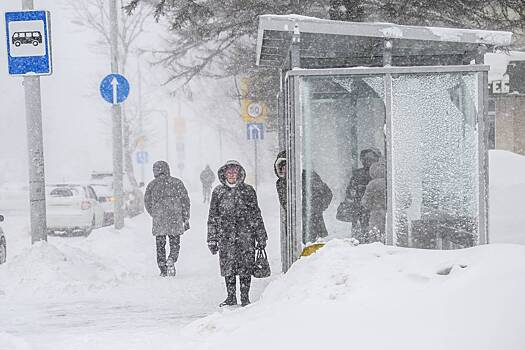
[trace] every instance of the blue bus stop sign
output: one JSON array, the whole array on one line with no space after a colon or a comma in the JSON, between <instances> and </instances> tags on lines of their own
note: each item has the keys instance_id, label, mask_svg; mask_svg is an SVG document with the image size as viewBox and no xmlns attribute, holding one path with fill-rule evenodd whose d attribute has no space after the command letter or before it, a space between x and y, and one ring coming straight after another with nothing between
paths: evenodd
<instances>
[{"instance_id":1,"label":"blue bus stop sign","mask_svg":"<svg viewBox=\"0 0 525 350\"><path fill-rule=\"evenodd\" d=\"M123 76L119 74L109 74L101 81L100 86L100 93L103 99L109 103L114 104L119 104L125 101L129 94L130 90L130 86L128 80Z\"/></svg>"},{"instance_id":2,"label":"blue bus stop sign","mask_svg":"<svg viewBox=\"0 0 525 350\"><path fill-rule=\"evenodd\" d=\"M18 12L6 12L5 15L8 61L8 69L10 75L48 75L52 74L52 63L51 56L49 11L20 11Z\"/></svg>"}]
</instances>

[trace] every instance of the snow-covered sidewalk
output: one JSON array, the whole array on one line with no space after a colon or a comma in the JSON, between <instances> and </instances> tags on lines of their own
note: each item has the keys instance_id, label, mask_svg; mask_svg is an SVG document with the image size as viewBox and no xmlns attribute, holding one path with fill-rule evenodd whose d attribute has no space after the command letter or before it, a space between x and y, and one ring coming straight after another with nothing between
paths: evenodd
<instances>
[{"instance_id":1,"label":"snow-covered sidewalk","mask_svg":"<svg viewBox=\"0 0 525 350\"><path fill-rule=\"evenodd\" d=\"M126 221L126 228L118 232L111 228L96 229L89 237L66 238L50 237L49 242L29 247L29 239L24 231L28 227L23 220L13 218L5 226L8 235L9 262L0 267L0 350L36 349L40 350L75 349L127 349L165 348L170 344L176 344L178 330L193 321L218 311L218 305L225 297L224 280L220 277L217 256L210 255L206 243L206 226L207 206L196 202L192 208L192 229L183 235L176 278L160 278L155 258L155 241L151 234L151 220L146 214ZM271 239L269 246L274 271L279 271L278 222L273 223L271 217L276 205L271 198L263 211L267 214L266 223ZM270 279L253 281L251 295L253 301L257 300ZM11 232L17 229L21 232Z\"/></svg>"}]
</instances>

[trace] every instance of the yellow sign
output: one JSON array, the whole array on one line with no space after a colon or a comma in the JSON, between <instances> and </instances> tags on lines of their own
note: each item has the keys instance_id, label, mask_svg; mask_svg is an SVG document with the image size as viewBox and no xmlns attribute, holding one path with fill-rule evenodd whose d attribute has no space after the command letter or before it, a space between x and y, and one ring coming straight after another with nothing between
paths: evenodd
<instances>
[{"instance_id":1,"label":"yellow sign","mask_svg":"<svg viewBox=\"0 0 525 350\"><path fill-rule=\"evenodd\" d=\"M247 99L243 99L241 103L241 116L244 121L248 123L259 123L264 122L267 118L268 112L266 104L260 102Z\"/></svg>"},{"instance_id":2,"label":"yellow sign","mask_svg":"<svg viewBox=\"0 0 525 350\"><path fill-rule=\"evenodd\" d=\"M248 123L262 123L267 119L268 115L268 109L265 103L254 100L248 97L248 91L249 79L244 77L241 81L241 93L242 97L241 106L241 116L244 121Z\"/></svg>"},{"instance_id":3,"label":"yellow sign","mask_svg":"<svg viewBox=\"0 0 525 350\"><path fill-rule=\"evenodd\" d=\"M144 136L139 136L137 139L136 144L137 142L137 146L141 147L144 146L146 139Z\"/></svg>"}]
</instances>

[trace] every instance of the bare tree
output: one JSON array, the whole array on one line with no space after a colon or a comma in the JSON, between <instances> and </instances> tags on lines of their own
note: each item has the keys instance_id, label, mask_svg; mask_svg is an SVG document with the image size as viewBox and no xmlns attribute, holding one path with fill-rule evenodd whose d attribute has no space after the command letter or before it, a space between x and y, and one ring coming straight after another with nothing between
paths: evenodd
<instances>
[{"instance_id":1,"label":"bare tree","mask_svg":"<svg viewBox=\"0 0 525 350\"><path fill-rule=\"evenodd\" d=\"M81 1L71 0L69 4L74 14L73 23L80 26L88 29L96 33L97 37L94 43L103 53L109 56L110 46L109 10L105 0L85 0ZM122 74L126 74L129 59L132 54L137 54L140 56L141 50L135 46L139 38L145 31L146 20L151 17L153 10L147 6L137 6L132 16L124 15L119 15L119 64ZM144 136L143 131L139 126L139 118L142 118L140 105L132 113L129 108L123 108L123 128L124 168L131 185L136 188L138 185L134 172L133 159L133 154L137 148L139 143L144 141ZM124 5L123 0L120 1L121 9Z\"/></svg>"}]
</instances>

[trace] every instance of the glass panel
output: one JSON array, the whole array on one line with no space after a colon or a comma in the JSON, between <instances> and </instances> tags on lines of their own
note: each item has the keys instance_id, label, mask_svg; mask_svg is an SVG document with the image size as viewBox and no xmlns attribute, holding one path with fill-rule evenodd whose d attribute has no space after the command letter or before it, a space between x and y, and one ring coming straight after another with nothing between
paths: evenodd
<instances>
[{"instance_id":1,"label":"glass panel","mask_svg":"<svg viewBox=\"0 0 525 350\"><path fill-rule=\"evenodd\" d=\"M478 133L476 121L478 97L477 73L449 73L445 74L416 74L393 76L392 87L392 109L393 215L394 242L398 245L404 246L408 245L423 248L453 248L473 245L477 240L478 230L479 196Z\"/></svg>"},{"instance_id":2,"label":"glass panel","mask_svg":"<svg viewBox=\"0 0 525 350\"><path fill-rule=\"evenodd\" d=\"M385 155L385 124L384 85L382 76L358 76L350 77L308 76L303 78L301 92L301 108L303 123L302 191L303 243L313 242L328 235L332 237L350 237L351 234L363 242L382 240L381 234L374 238L368 236L369 212L363 208L361 201L370 180L368 165ZM375 209L380 211L379 230L384 233L385 201L386 189L384 172L379 172L380 196ZM341 207L345 208L345 215L337 215L338 211ZM367 167L363 167L361 160L364 160Z\"/></svg>"}]
</instances>

